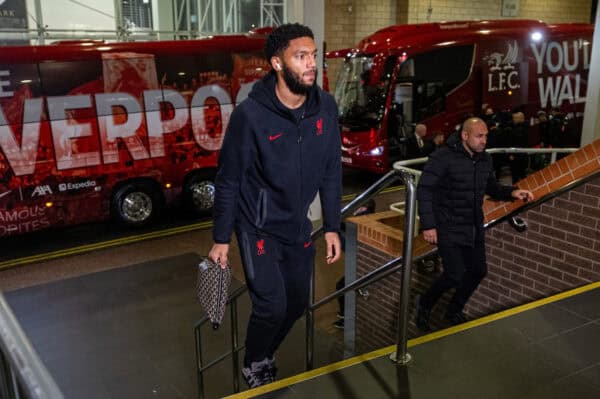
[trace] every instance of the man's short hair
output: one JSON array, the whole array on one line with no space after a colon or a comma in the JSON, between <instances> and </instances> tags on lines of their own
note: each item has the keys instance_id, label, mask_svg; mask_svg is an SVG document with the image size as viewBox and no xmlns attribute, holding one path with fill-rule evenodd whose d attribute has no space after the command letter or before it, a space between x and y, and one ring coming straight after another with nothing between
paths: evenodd
<instances>
[{"instance_id":1,"label":"man's short hair","mask_svg":"<svg viewBox=\"0 0 600 399\"><path fill-rule=\"evenodd\" d=\"M268 37L265 46L265 55L268 63L269 61L270 63L271 57L279 55L287 49L291 40L303 37L309 37L314 40L314 35L312 31L309 27L296 23L291 24L285 24L278 27L271 32Z\"/></svg>"}]
</instances>

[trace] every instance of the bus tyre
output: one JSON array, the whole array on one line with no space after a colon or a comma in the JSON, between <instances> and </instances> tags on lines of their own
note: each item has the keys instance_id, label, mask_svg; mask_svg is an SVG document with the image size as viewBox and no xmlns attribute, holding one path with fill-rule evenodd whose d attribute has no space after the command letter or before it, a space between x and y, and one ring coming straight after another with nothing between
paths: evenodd
<instances>
[{"instance_id":1,"label":"bus tyre","mask_svg":"<svg viewBox=\"0 0 600 399\"><path fill-rule=\"evenodd\" d=\"M114 195L112 206L113 214L125 225L133 227L145 226L155 219L159 211L160 207L159 195L150 185L139 183L128 183L117 190Z\"/></svg>"},{"instance_id":2,"label":"bus tyre","mask_svg":"<svg viewBox=\"0 0 600 399\"><path fill-rule=\"evenodd\" d=\"M214 204L215 190L214 175L204 174L196 174L189 179L186 183L183 194L186 208L193 213L200 216L205 216L211 213Z\"/></svg>"}]
</instances>

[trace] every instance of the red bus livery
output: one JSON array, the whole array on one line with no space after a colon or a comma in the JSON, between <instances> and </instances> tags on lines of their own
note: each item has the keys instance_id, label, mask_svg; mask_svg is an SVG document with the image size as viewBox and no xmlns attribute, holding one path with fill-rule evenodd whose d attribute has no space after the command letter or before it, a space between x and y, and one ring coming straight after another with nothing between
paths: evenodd
<instances>
[{"instance_id":1,"label":"red bus livery","mask_svg":"<svg viewBox=\"0 0 600 399\"><path fill-rule=\"evenodd\" d=\"M247 96L253 83L269 70L263 56L264 36L246 35L213 37L201 40L110 44L96 41L25 47L7 47L0 56L0 236L26 233L54 226L60 226L107 219L111 214L127 225L143 225L151 222L165 205L178 201L199 213L211 211L214 192L213 181L218 153L233 107Z\"/></svg>"},{"instance_id":2,"label":"red bus livery","mask_svg":"<svg viewBox=\"0 0 600 399\"><path fill-rule=\"evenodd\" d=\"M519 110L530 120L539 111L559 110L568 117L576 134L580 134L590 60L593 26L588 24L563 24L551 25L538 21L516 20L454 22L393 26L378 31L361 41L355 49L342 50L328 53L329 58L344 57L345 61L338 77L335 93L339 108L342 134L342 161L347 166L383 173L389 170L391 162L405 158L405 139L413 134L415 124L426 124L429 137L438 132L448 135L468 116L481 114L483 105L497 111Z\"/></svg>"}]
</instances>

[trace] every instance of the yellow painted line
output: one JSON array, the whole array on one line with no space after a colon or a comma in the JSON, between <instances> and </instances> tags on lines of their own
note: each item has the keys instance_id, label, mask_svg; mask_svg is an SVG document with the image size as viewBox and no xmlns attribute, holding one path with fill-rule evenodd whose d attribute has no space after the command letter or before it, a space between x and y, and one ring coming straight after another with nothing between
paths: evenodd
<instances>
[{"instance_id":1,"label":"yellow painted line","mask_svg":"<svg viewBox=\"0 0 600 399\"><path fill-rule=\"evenodd\" d=\"M186 232L203 229L207 229L213 226L211 221L207 221L189 225L137 235L120 238L112 240L79 246L51 252L10 260L0 262L0 270L3 269L26 264L54 259L70 255L74 255L92 251L102 249L133 243L155 238L165 237Z\"/></svg>"},{"instance_id":2,"label":"yellow painted line","mask_svg":"<svg viewBox=\"0 0 600 399\"><path fill-rule=\"evenodd\" d=\"M600 281L580 287L509 309L455 326L415 338L408 341L407 345L409 348L480 326L521 313L551 303L577 295L600 287ZM331 373L360 363L391 354L396 351L396 345L392 345L387 347L325 366L320 368L298 374L255 389L245 391L232 395L226 397L226 399L233 399L250 398L303 382L325 374Z\"/></svg>"}]
</instances>

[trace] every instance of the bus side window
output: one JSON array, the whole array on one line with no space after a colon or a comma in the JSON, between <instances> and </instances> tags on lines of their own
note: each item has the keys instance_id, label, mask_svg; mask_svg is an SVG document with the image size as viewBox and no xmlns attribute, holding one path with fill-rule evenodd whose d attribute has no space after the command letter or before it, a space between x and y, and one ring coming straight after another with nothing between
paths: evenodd
<instances>
[{"instance_id":1,"label":"bus side window","mask_svg":"<svg viewBox=\"0 0 600 399\"><path fill-rule=\"evenodd\" d=\"M414 58L414 80L416 84L416 89L414 101L416 116L416 122L420 122L427 118L445 111L446 107L445 97L455 88L468 79L471 69L474 48L472 44L462 46L449 46L418 54Z\"/></svg>"}]
</instances>

